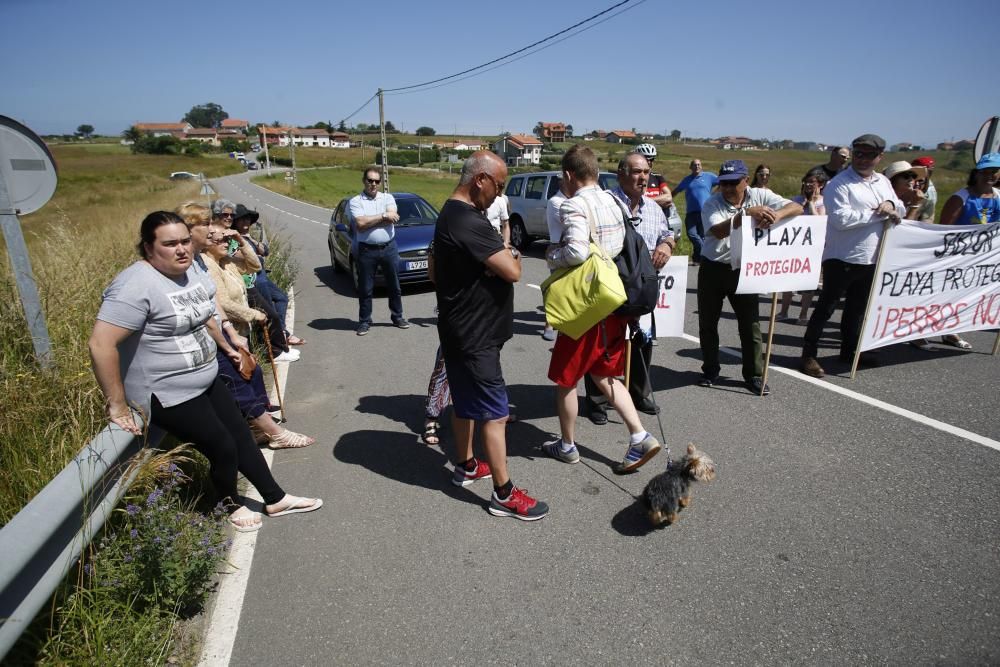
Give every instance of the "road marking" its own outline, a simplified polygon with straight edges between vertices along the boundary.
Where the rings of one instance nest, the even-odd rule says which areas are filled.
[[[797,370],[775,365],[770,365],[769,369],[816,386],[905,418],[918,423],[996,450],[1000,452],[1000,442],[990,438],[880,400],[803,374]],[[733,348],[720,346],[720,352],[735,358],[742,358],[741,352]],[[700,344],[700,338],[684,333],[681,338],[696,344]],[[527,283],[528,287],[541,290],[538,285]]]
[[[1000,452],[1000,442],[987,437],[909,410],[840,386],[808,376],[795,369],[770,364],[769,370],[778,372],[798,380],[803,381],[841,395],[905,418],[918,423],[996,450]],[[733,348],[720,346],[720,352],[736,358],[742,358],[741,352]],[[683,334],[682,338],[696,344],[700,344],[700,338],[687,334]]]

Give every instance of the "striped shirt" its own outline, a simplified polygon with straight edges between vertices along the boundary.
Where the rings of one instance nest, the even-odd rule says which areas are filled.
[[[672,231],[669,227],[667,219],[661,207],[653,200],[646,195],[642,195],[637,210],[632,214],[633,218],[638,217],[638,221],[634,228],[642,237],[651,254],[658,245],[673,237]],[[631,210],[630,199],[620,186],[611,191],[613,195],[619,199],[627,209]]]
[[[584,262],[590,254],[589,246],[591,238],[591,222],[595,230],[593,241],[605,250],[608,255],[613,258],[620,254],[624,241],[624,213],[613,195],[600,189],[596,183],[582,188],[571,198],[561,204],[559,214],[562,226],[561,243],[552,246],[547,255],[549,269],[578,265]]]

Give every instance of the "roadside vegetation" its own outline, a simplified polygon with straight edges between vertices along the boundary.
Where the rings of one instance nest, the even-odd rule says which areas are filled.
[[[40,211],[21,218],[55,356],[52,370],[39,369],[8,262],[0,264],[0,414],[0,525],[5,524],[106,425],[103,401],[92,374],[86,345],[104,288],[118,271],[134,261],[138,222],[151,210],[171,210],[184,200],[207,200],[196,181],[170,181],[171,171],[203,172],[208,178],[244,170],[235,160],[211,156],[201,157],[132,155],[127,147],[109,143],[53,145],[60,181],[54,198]],[[198,503],[202,488],[207,488],[206,465],[200,455],[181,449],[153,458],[143,466],[123,508],[115,513],[76,571],[59,590],[51,605],[7,658],[11,664],[162,664],[179,649],[174,643],[178,620],[196,613],[226,552],[225,518]],[[288,284],[297,269],[279,237],[272,246],[284,256],[270,261],[274,279]]]

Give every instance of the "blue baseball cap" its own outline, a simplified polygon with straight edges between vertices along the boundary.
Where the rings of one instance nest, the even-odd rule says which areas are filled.
[[[1000,153],[987,153],[982,156],[976,164],[975,168],[978,170],[992,168],[1000,168]]]
[[[729,160],[722,163],[719,172],[718,180],[721,182],[730,181],[736,181],[749,176],[746,164],[741,160]]]

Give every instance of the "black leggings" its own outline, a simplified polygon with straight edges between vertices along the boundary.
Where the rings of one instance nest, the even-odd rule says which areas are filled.
[[[285,494],[273,477],[261,452],[227,387],[217,377],[205,393],[175,406],[164,408],[154,393],[151,399],[151,422],[183,441],[190,441],[210,462],[210,476],[223,502],[238,503],[237,470],[258,490],[266,504],[276,504]]]

